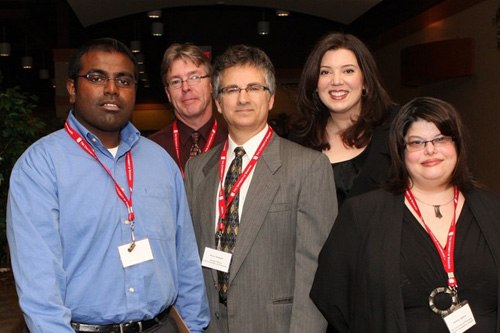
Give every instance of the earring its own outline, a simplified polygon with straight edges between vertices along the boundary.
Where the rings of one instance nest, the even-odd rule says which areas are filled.
[[[365,88],[362,89],[362,94],[360,94],[364,97],[368,96],[367,95],[367,89]]]

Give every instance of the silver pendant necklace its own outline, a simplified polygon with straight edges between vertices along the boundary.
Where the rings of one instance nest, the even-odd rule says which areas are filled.
[[[415,197],[415,199],[421,203],[426,205],[431,206],[434,208],[435,216],[440,219],[443,217],[442,212],[441,214],[440,208],[441,206],[445,206],[452,202],[453,200],[453,198],[449,201],[443,204],[439,205],[435,205],[426,203]]]

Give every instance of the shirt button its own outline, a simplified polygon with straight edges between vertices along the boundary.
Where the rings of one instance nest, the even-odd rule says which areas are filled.
[[[130,222],[129,220],[125,220],[124,222],[127,226],[128,224],[129,226]]]
[[[92,138],[92,142],[96,143],[95,142],[97,141],[96,138]]]
[[[131,293],[135,292],[135,289],[132,287],[131,287],[127,290]]]

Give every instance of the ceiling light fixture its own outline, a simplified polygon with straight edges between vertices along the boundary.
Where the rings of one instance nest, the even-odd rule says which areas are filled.
[[[33,65],[33,58],[30,56],[26,56],[22,57],[22,68],[25,69],[31,69]]]
[[[130,46],[131,52],[135,53],[139,53],[141,50],[141,42],[138,40],[134,40],[130,42]]]
[[[160,18],[162,14],[162,11],[160,10],[155,10],[151,11],[148,11],[147,14],[149,18]]]
[[[42,54],[42,65],[40,70],[39,71],[39,79],[44,80],[48,79],[50,78],[50,74],[48,69],[46,68],[45,63],[45,56],[43,52]]]
[[[4,42],[0,43],[0,56],[4,56],[5,57],[10,56],[11,51],[11,47],[10,43],[6,42],[6,38],[5,25],[3,28],[3,41]]]
[[[262,19],[262,20],[257,23],[257,33],[260,35],[268,35],[270,32],[270,25],[269,21],[265,20],[265,13],[263,10]]]
[[[130,48],[131,52],[135,53],[139,53],[141,50],[141,42],[137,36],[137,22],[135,18],[134,21],[134,41],[133,39],[130,43]]]
[[[1,43],[0,44],[0,56],[1,56],[5,57],[10,56],[11,48],[11,47],[10,43],[3,42]]]
[[[163,23],[159,22],[153,22],[151,28],[151,32],[153,36],[161,36],[163,35],[164,27]]]
[[[31,69],[33,65],[33,58],[30,56],[28,56],[28,46],[27,35],[25,38],[25,44],[26,56],[22,57],[21,61],[22,63],[22,68],[25,69]]]
[[[136,57],[137,64],[142,65],[140,64],[144,64],[144,62],[145,58],[143,53],[138,53],[136,54],[135,55],[135,59]]]
[[[276,16],[282,17],[286,17],[290,15],[290,12],[286,10],[282,10],[278,9],[276,11]]]
[[[270,31],[270,25],[268,21],[259,21],[257,27],[259,36],[260,35],[268,35]]]

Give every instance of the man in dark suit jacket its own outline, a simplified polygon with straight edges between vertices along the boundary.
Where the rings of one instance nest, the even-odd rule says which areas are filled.
[[[162,82],[169,101],[173,106],[176,119],[170,124],[148,137],[163,147],[178,164],[182,172],[189,158],[213,147],[225,140],[227,136],[227,130],[224,124],[217,124],[212,112],[213,106],[211,95],[212,87],[210,81],[211,64],[209,59],[199,47],[189,43],[181,44],[175,43],[168,47],[164,54],[161,67]],[[194,139],[196,135],[196,146]]]
[[[200,252],[211,312],[211,322],[207,332],[324,332],[327,324],[308,296],[317,264],[317,257],[337,214],[336,192],[331,167],[325,155],[280,138],[267,124],[267,117],[274,103],[275,87],[274,67],[265,53],[256,48],[239,45],[228,48],[215,62],[212,82],[217,108],[228,124],[229,136],[227,142],[189,161],[186,168],[185,184]],[[228,166],[235,157],[240,148],[244,148],[242,159],[242,174],[233,188],[234,200],[239,202],[234,210],[226,205],[224,198],[228,181],[220,181],[232,172]],[[236,212],[238,222],[232,224],[228,215]],[[233,246],[227,246],[227,239],[235,240]],[[222,258],[233,255],[225,264]],[[226,219],[219,219],[226,212]],[[228,268],[228,275],[222,272]]]

